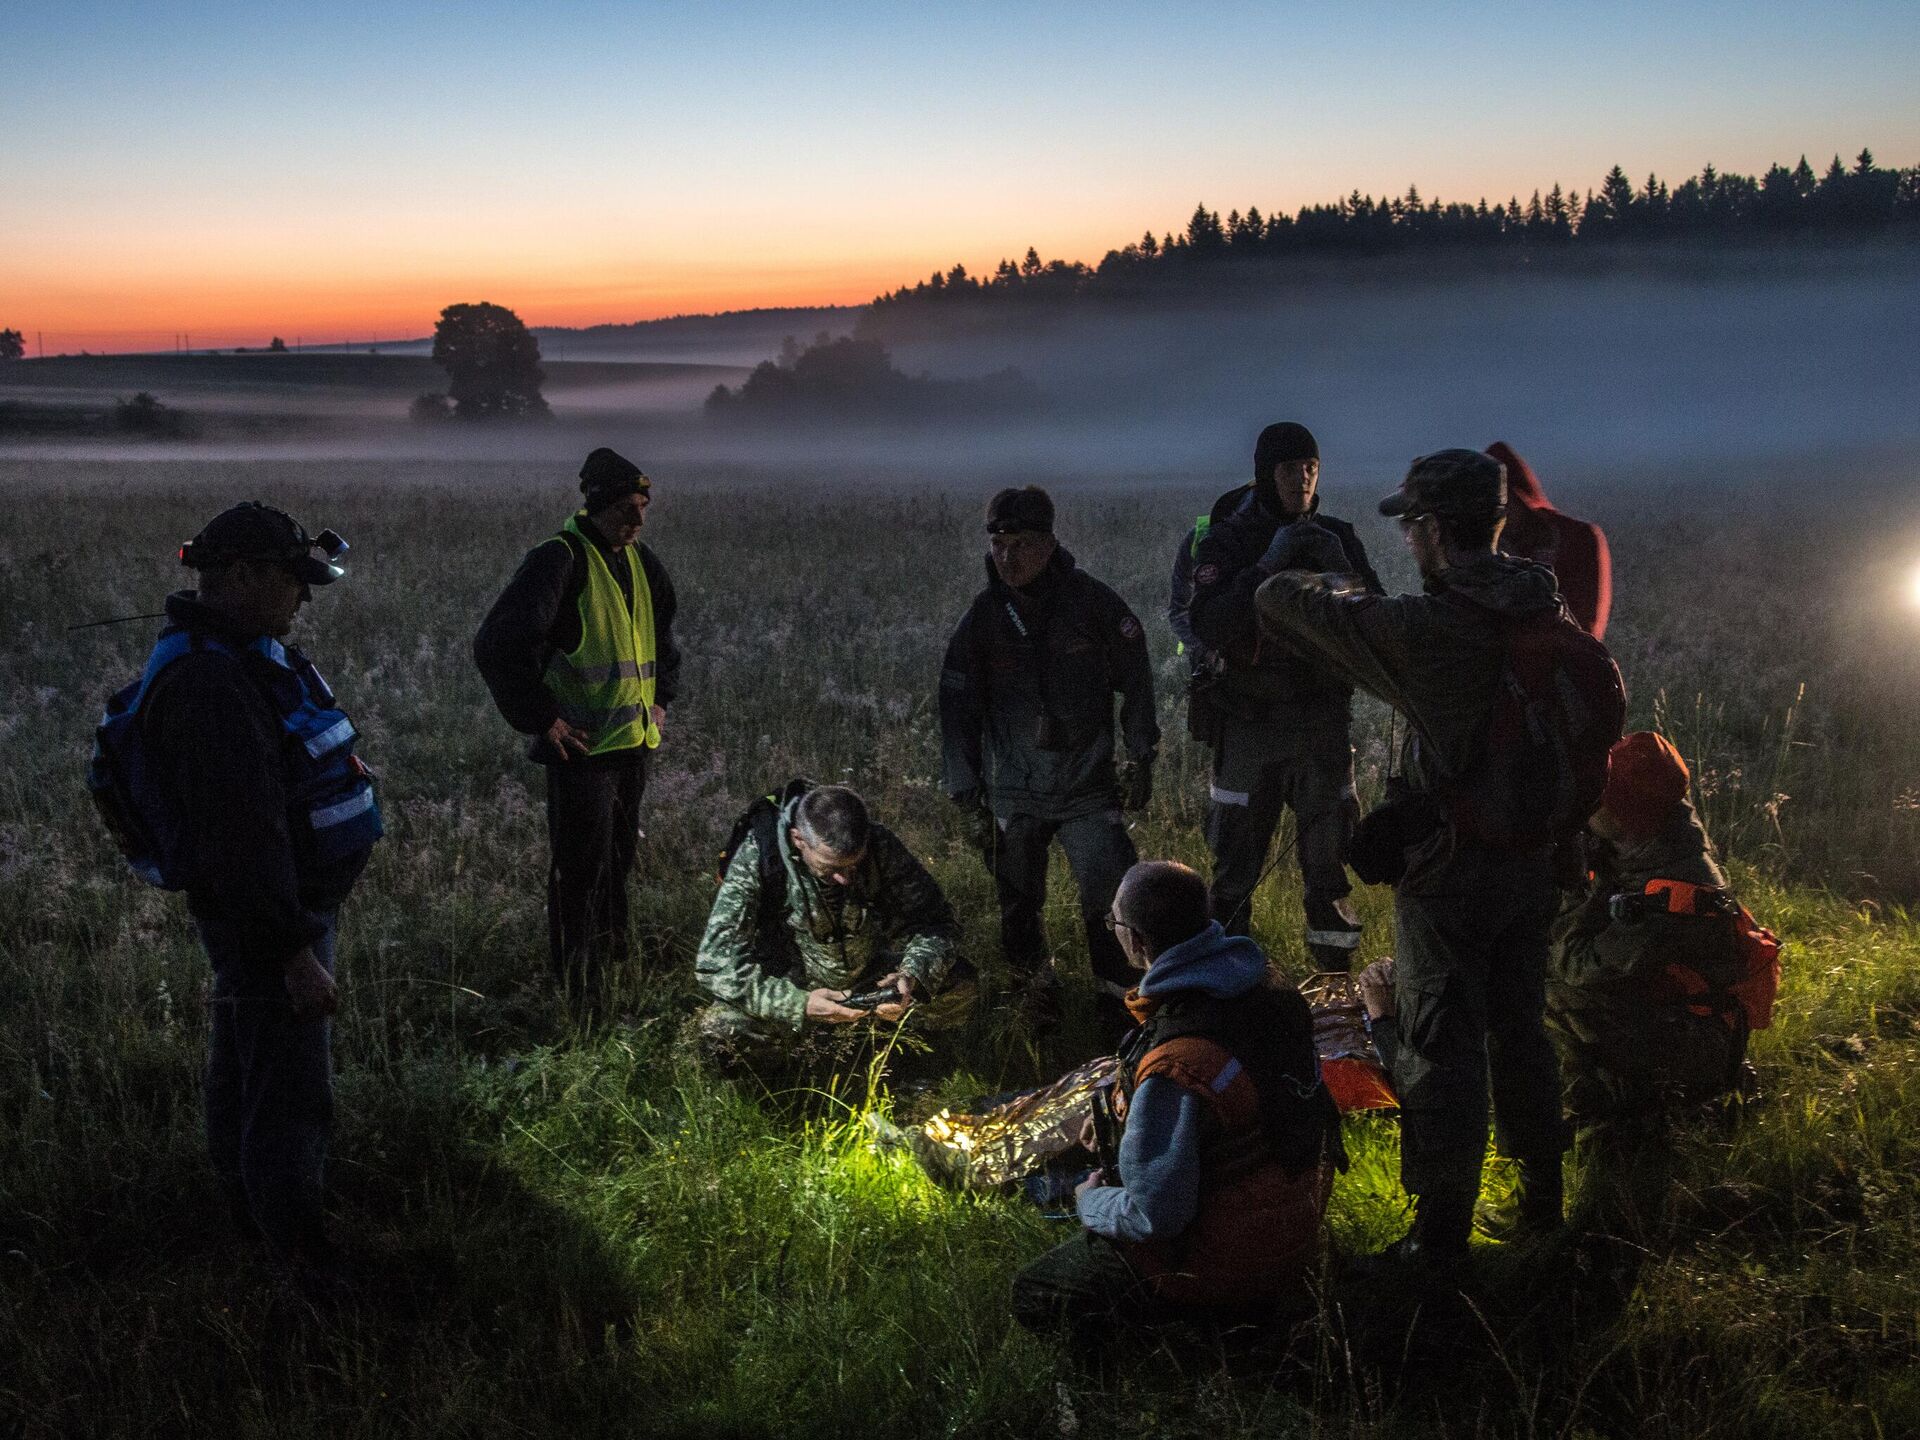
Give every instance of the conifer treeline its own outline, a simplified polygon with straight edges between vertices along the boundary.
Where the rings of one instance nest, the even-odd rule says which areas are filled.
[[[1199,204],[1183,233],[1155,237],[1151,231],[1091,266],[1079,261],[1043,260],[1032,247],[1021,262],[1003,259],[990,277],[970,276],[963,265],[875,298],[870,317],[876,321],[925,306],[980,299],[1046,299],[1131,293],[1163,283],[1203,281],[1242,261],[1278,262],[1298,257],[1364,257],[1427,251],[1570,252],[1612,244],[1675,241],[1731,246],[1792,237],[1866,238],[1893,231],[1920,237],[1920,167],[1885,169],[1863,148],[1851,169],[1836,156],[1824,175],[1817,175],[1804,156],[1792,169],[1775,163],[1761,178],[1720,172],[1711,165],[1674,188],[1652,175],[1637,189],[1619,165],[1589,194],[1564,193],[1560,185],[1523,203],[1516,197],[1503,204],[1425,201],[1412,186],[1404,197],[1377,201],[1358,192],[1331,204],[1304,207],[1295,215],[1263,216],[1256,207],[1222,216]]]

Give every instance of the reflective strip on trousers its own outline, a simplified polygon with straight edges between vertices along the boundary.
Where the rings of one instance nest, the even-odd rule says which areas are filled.
[[[1250,793],[1226,790],[1215,784],[1210,784],[1209,790],[1210,798],[1214,803],[1244,807],[1250,807]]]
[[[310,814],[311,821],[316,830],[332,827],[351,819],[371,809],[376,801],[371,787],[365,787],[353,796],[332,806],[314,810]]]
[[[1324,930],[1306,929],[1305,940],[1308,945],[1319,945],[1344,949],[1357,949],[1361,934],[1360,930]]]

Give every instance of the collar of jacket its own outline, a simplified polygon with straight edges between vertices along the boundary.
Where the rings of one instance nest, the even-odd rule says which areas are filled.
[[[169,595],[164,604],[165,613],[170,623],[184,629],[212,632],[241,646],[245,646],[262,637],[261,632],[249,630],[234,625],[228,617],[200,599],[195,591],[179,591]]]
[[[1608,859],[1615,883],[1637,889],[1650,879],[1662,878],[1715,888],[1727,888],[1726,878],[1713,855],[1710,841],[1689,799],[1683,797],[1662,829],[1655,835],[1610,848]]]
[[[1052,595],[1063,580],[1077,569],[1077,561],[1064,545],[1056,542],[1056,549],[1034,584],[1021,591],[1009,586],[1001,579],[990,554],[984,559],[989,590],[999,599],[1011,598],[1024,606],[1044,601]]]
[[[602,554],[610,559],[621,552],[610,545],[597,526],[592,522],[588,513],[584,508],[576,512],[574,517],[578,523],[578,529]],[[632,547],[623,547],[638,550],[640,542],[637,538]]]
[[[1247,483],[1222,494],[1215,502],[1209,514],[1213,522],[1257,518],[1276,527],[1292,522],[1278,512],[1261,489],[1252,483]],[[1317,516],[1322,497],[1316,488],[1315,495],[1302,515],[1293,519]]]

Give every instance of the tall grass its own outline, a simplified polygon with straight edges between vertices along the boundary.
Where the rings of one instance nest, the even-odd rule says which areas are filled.
[[[666,477],[649,529],[680,590],[687,675],[647,801],[632,969],[610,980],[609,1025],[578,1031],[553,1001],[545,974],[542,787],[470,670],[469,635],[521,551],[565,514],[567,483],[509,467],[0,466],[0,744],[0,1412],[26,1434],[407,1433],[1406,1435],[1899,1435],[1920,1427],[1915,1109],[1920,1099],[1920,939],[1905,908],[1920,891],[1915,645],[1858,581],[1828,583],[1841,531],[1748,510],[1708,540],[1680,524],[1604,513],[1621,567],[1614,644],[1630,677],[1636,724],[1658,720],[1694,761],[1702,803],[1757,914],[1791,941],[1781,1017],[1754,1047],[1769,1097],[1733,1126],[1689,1125],[1637,1174],[1595,1154],[1575,1156],[1575,1207],[1593,1232],[1542,1258],[1488,1249],[1465,1294],[1419,1305],[1329,1276],[1318,1312],[1298,1328],[1252,1337],[1175,1332],[1092,1372],[1008,1324],[1008,1275],[1070,1229],[1017,1201],[949,1195],[868,1141],[865,1106],[910,1110],[1045,1078],[1088,1042],[1082,1014],[1050,1048],[990,1022],[952,1048],[764,1085],[701,1075],[681,1045],[714,851],[745,797],[793,773],[850,778],[927,859],[960,910],[968,954],[994,970],[992,890],[938,795],[934,679],[947,631],[981,577],[977,494],[777,473]],[[355,541],[353,579],[316,599],[301,634],[360,723],[383,782],[390,832],[345,914],[334,1189],[340,1224],[368,1273],[362,1300],[321,1318],[292,1306],[232,1244],[200,1153],[197,1076],[205,1034],[205,964],[177,903],[128,880],[77,785],[100,702],[145,656],[150,624],[65,633],[67,624],[150,608],[178,579],[172,548],[227,502],[271,498]],[[1060,494],[1063,539],[1140,610],[1156,646],[1167,740],[1158,793],[1135,829],[1141,851],[1203,862],[1204,757],[1182,739],[1177,662],[1156,616],[1173,542],[1208,494],[1088,489]],[[1336,1249],[1370,1250],[1405,1224],[1392,1122],[1358,1119],[1331,1218]],[[1283,967],[1305,969],[1290,861],[1259,892],[1253,926]],[[1064,865],[1047,916],[1068,971],[1085,971]],[[1383,773],[1389,722],[1366,707],[1356,728],[1364,786]],[[1391,951],[1386,897],[1364,893],[1365,957]],[[1366,529],[1395,581],[1411,580],[1384,527]]]

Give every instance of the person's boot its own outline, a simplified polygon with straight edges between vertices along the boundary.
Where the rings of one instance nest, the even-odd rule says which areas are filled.
[[[1474,1227],[1489,1238],[1509,1242],[1520,1242],[1540,1238],[1560,1229],[1564,1223],[1564,1193],[1561,1158],[1556,1155],[1550,1159],[1514,1162],[1517,1176],[1510,1196],[1502,1202],[1479,1205],[1474,1212]]]
[[[1351,968],[1363,928],[1344,900],[1309,894],[1304,903],[1306,948],[1317,970],[1345,972]]]
[[[1406,1234],[1374,1255],[1362,1257],[1353,1268],[1365,1279],[1417,1286],[1450,1282],[1465,1266],[1469,1257],[1468,1241],[1473,1219],[1473,1197],[1471,1193],[1432,1192],[1415,1196],[1415,1220]]]

